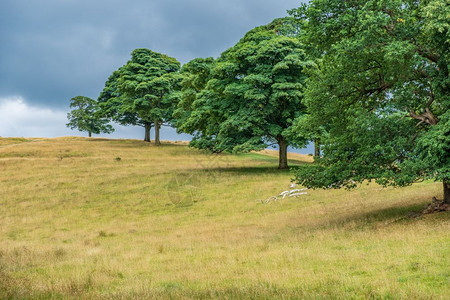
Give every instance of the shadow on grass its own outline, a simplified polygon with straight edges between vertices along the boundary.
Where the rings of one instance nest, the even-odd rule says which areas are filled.
[[[332,230],[339,232],[344,232],[351,235],[352,232],[365,231],[371,231],[394,225],[403,225],[408,226],[413,225],[417,222],[424,219],[421,213],[427,202],[425,199],[422,203],[399,205],[381,209],[373,209],[367,208],[365,211],[353,212],[343,215],[339,214],[341,210],[345,210],[345,208],[336,208],[333,210],[328,210],[325,215],[320,215],[321,220],[315,221],[311,223],[297,223],[297,225],[287,228],[281,229],[282,233],[277,233],[276,237],[287,233],[298,237],[299,232],[303,232],[306,239],[318,232],[326,232]],[[440,219],[446,219],[445,212],[434,218],[428,219],[433,222],[439,222]],[[307,208],[319,210],[322,208],[316,206],[316,208]],[[295,216],[296,221],[299,216]]]
[[[412,222],[422,216],[421,212],[422,212],[427,203],[425,200],[421,203],[412,204],[401,206],[396,206],[370,211],[350,214],[344,217],[333,219],[325,224],[322,224],[319,228],[329,227],[342,228],[349,228],[359,229],[376,226],[382,224],[386,225],[407,222]]]
[[[242,153],[240,154],[234,154],[238,157],[244,158],[246,159],[258,161],[269,162],[274,164],[278,164],[279,158],[274,156],[267,155],[258,153]],[[304,161],[299,159],[289,158],[288,161],[289,166],[292,167],[299,166],[307,164],[311,164],[311,162]]]
[[[244,167],[219,167],[209,168],[198,170],[201,172],[210,172],[229,173],[239,175],[254,175],[259,173],[262,174],[290,174],[290,170],[288,169],[278,169],[277,167],[271,166],[252,166],[248,167],[246,166]]]
[[[299,160],[293,159],[288,159],[288,163],[290,166],[291,167],[298,167],[304,165],[310,165],[313,163],[311,162],[307,162]]]
[[[198,162],[202,169],[198,170],[200,172],[212,172],[225,173],[239,175],[255,175],[262,174],[260,175],[273,174],[287,174],[294,175],[295,170],[303,165],[310,164],[310,163],[298,160],[292,159],[289,160],[289,169],[278,169],[278,159],[265,155],[250,153],[236,155],[232,154],[225,154],[225,156],[212,156],[212,159]],[[247,165],[235,166],[240,161],[228,160],[230,156],[234,156],[246,161]],[[251,165],[247,164],[253,161],[255,163]]]
[[[200,165],[203,165],[202,168],[196,169],[185,169],[184,172],[194,172],[202,174],[209,173],[221,173],[231,175],[269,175],[267,174],[276,175],[290,175],[293,177],[297,168],[298,167],[294,165],[287,169],[279,169],[277,164],[270,164],[264,161],[261,165],[256,164],[252,166],[225,166],[227,165],[220,166],[217,164],[212,165],[208,165],[208,163],[201,162]]]

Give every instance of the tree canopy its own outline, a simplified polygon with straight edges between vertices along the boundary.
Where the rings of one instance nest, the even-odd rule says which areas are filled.
[[[292,132],[291,127],[295,119],[305,111],[301,102],[305,79],[304,70],[308,64],[302,45],[297,38],[281,35],[280,30],[284,24],[284,19],[278,19],[268,25],[255,28],[249,32],[233,47],[224,52],[213,65],[212,60],[194,60],[185,69],[192,69],[192,74],[185,78],[182,104],[191,112],[180,130],[196,135],[190,145],[200,148],[206,148],[216,152],[224,151],[243,152],[263,149],[272,144],[278,144],[280,151],[279,168],[287,168],[287,146],[296,144],[305,145],[305,140]]]
[[[150,143],[150,132],[152,121],[140,118],[136,111],[133,110],[131,101],[127,100],[126,96],[120,93],[117,86],[118,82],[117,81],[120,75],[120,69],[113,72],[106,82],[103,90],[97,100],[100,107],[100,111],[101,115],[110,119],[111,120],[124,126],[141,126],[145,128],[145,135],[144,140]]]
[[[297,19],[301,30],[300,40],[309,45],[309,53],[316,58],[316,69],[311,72],[306,93],[306,104],[310,114],[301,120],[316,128],[324,127],[327,133],[322,136],[323,156],[314,167],[301,169],[297,175],[297,181],[309,187],[353,187],[365,180],[374,180],[381,184],[404,186],[419,180],[431,178],[444,181],[444,199],[450,203],[450,80],[449,76],[450,58],[450,7],[446,1],[435,0],[419,1],[394,0],[386,1],[368,1],[312,0],[309,5],[290,12]]]
[[[108,80],[102,93],[99,98],[106,113],[112,116],[112,118],[122,124],[143,124],[146,128],[146,140],[149,141],[149,136],[147,133],[151,124],[155,126],[155,144],[160,144],[159,130],[163,123],[171,121],[173,112],[177,98],[174,94],[181,79],[178,73],[181,64],[174,58],[146,49],[142,48],[136,49],[131,53],[131,59],[127,63],[112,74]]]
[[[88,97],[82,96],[78,96],[70,99],[70,107],[74,109],[69,113],[67,115],[69,122],[66,126],[72,129],[76,129],[83,132],[88,132],[89,137],[91,137],[93,132],[95,134],[104,133],[110,133],[114,131],[114,128],[108,124],[109,120],[106,118],[101,116],[99,112],[100,109],[96,101]]]

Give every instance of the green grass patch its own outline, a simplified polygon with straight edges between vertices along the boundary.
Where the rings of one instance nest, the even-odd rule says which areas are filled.
[[[10,145],[18,144],[22,143],[31,142],[31,140],[23,138],[4,138],[0,137],[0,147]]]

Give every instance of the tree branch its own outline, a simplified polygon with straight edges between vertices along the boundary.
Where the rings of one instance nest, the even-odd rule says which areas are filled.
[[[430,99],[427,104],[426,106],[427,108],[428,109],[434,101],[435,99],[433,88],[431,84],[430,85]]]
[[[439,61],[440,57],[440,55],[436,53],[431,53],[428,51],[426,51],[419,47],[418,49],[417,47],[417,52],[422,56],[426,58],[435,63],[437,63]]]
[[[420,78],[429,78],[430,76],[425,70],[421,69],[416,69],[418,70],[414,70],[414,73],[420,76]]]
[[[424,113],[421,115],[419,115],[412,110],[410,111],[409,116],[417,120],[422,121],[418,124],[422,123],[426,123],[430,125],[435,125],[438,123],[438,119],[437,118],[429,109],[430,108],[426,108]]]

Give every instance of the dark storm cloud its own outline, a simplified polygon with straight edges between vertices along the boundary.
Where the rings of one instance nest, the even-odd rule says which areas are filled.
[[[85,95],[93,98],[97,97],[109,75],[128,60],[132,49],[143,47],[172,56],[184,63],[196,57],[216,56],[234,44],[249,30],[256,26],[269,23],[272,19],[286,15],[286,9],[298,6],[301,1],[295,0],[157,0],[127,0],[2,0],[0,6],[0,97],[19,96],[32,105],[66,110],[70,98],[79,95]]]

